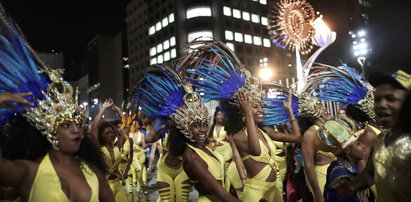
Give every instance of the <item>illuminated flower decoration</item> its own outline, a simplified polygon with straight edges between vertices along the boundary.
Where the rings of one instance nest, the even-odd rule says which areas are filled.
[[[273,9],[271,15],[269,15],[269,24],[267,27],[272,40],[274,44],[281,48],[285,49],[286,48],[294,51],[298,45],[299,52],[304,55],[309,53],[313,47],[312,42],[312,38],[315,34],[315,30],[312,23],[315,19],[315,14],[314,10],[310,4],[304,0],[281,0],[275,4]]]

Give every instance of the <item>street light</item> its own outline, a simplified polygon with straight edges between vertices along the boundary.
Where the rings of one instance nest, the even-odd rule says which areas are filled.
[[[273,73],[272,69],[268,67],[265,67],[261,69],[259,73],[260,78],[265,81],[267,81],[271,79],[273,75]]]

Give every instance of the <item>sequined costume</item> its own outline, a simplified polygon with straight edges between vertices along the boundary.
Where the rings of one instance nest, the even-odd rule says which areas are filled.
[[[388,145],[385,142],[386,134],[380,134],[374,146],[374,154],[372,155],[372,159],[374,166],[374,180],[377,190],[378,196],[377,201],[389,202],[408,201],[410,200],[409,193],[411,193],[411,186],[409,186],[411,181],[411,138],[410,134],[404,134],[400,137]]]
[[[224,159],[218,154],[214,152],[207,147],[204,147],[214,156],[211,156],[205,152],[198,148],[194,147],[189,144],[187,144],[188,148],[190,148],[207,164],[209,173],[218,181],[224,186]],[[220,201],[217,196],[211,195],[202,195],[200,192],[198,200],[200,202],[216,202]],[[194,186],[199,181],[193,181]]]
[[[328,169],[327,174],[327,178],[324,190],[324,196],[325,202],[359,202],[363,201],[365,195],[364,192],[359,192],[352,196],[344,196],[339,194],[336,190],[331,187],[331,184],[339,180],[344,179],[351,181],[359,174],[359,170],[356,164],[350,166],[350,163],[342,158],[338,158],[338,160],[331,163]]]
[[[251,178],[247,178],[243,193],[243,197],[244,198],[240,199],[246,202],[251,201],[257,201],[261,199],[266,199],[271,202],[275,196],[274,195],[275,192],[273,190],[277,186],[279,177],[277,175],[277,180],[272,182],[268,182],[266,181],[268,177],[273,170],[278,173],[279,168],[277,163],[275,160],[275,155],[276,147],[273,142],[267,134],[263,130],[259,129],[263,136],[269,147],[267,148],[264,143],[260,138],[259,141],[261,152],[259,156],[255,156],[249,155],[243,157],[242,160],[244,161],[250,158],[257,162],[265,163],[266,164],[263,168],[258,174]],[[244,130],[245,135],[247,136],[247,130]]]
[[[65,193],[62,191],[61,184],[59,177],[56,172],[50,159],[49,154],[46,154],[39,165],[37,172],[32,185],[28,201],[30,202],[45,201],[53,201],[68,202],[70,201]],[[90,202],[95,202],[99,201],[99,182],[93,170],[84,162],[80,161],[81,167],[82,172],[90,188],[91,194]]]

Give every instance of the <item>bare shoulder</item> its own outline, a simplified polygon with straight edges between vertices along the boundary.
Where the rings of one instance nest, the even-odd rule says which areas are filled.
[[[234,133],[233,139],[236,143],[241,142],[246,142],[247,140],[246,136],[243,130],[240,131],[235,134]]]

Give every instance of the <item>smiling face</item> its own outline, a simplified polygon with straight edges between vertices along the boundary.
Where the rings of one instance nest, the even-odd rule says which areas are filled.
[[[208,122],[195,122],[191,124],[190,127],[191,134],[193,135],[192,139],[196,142],[202,144],[204,143],[207,137],[209,126]]]
[[[216,123],[221,124],[223,123],[224,119],[224,114],[220,111],[218,112],[217,113],[215,117],[215,119]]]
[[[111,144],[113,143],[115,138],[115,134],[113,128],[111,127],[105,127],[103,131],[101,135],[102,135],[102,138],[101,139],[103,144]]]
[[[328,111],[326,107],[325,107],[320,103],[316,105],[316,110],[319,112],[320,116],[320,117],[324,122],[329,120],[330,118],[329,112]]]
[[[58,127],[56,132],[57,142],[58,140],[58,145],[57,145],[60,151],[64,153],[74,154],[75,153],[79,150],[81,142],[84,136],[83,130],[81,125],[76,123],[72,121],[63,121]]]
[[[381,125],[387,128],[392,128],[396,122],[403,102],[405,98],[407,91],[399,89],[394,88],[391,84],[383,84],[378,86],[377,85],[374,95],[374,109],[376,116],[376,121]]]
[[[264,119],[264,109],[261,103],[251,103],[252,114],[254,119],[255,124],[259,124],[263,123]]]

